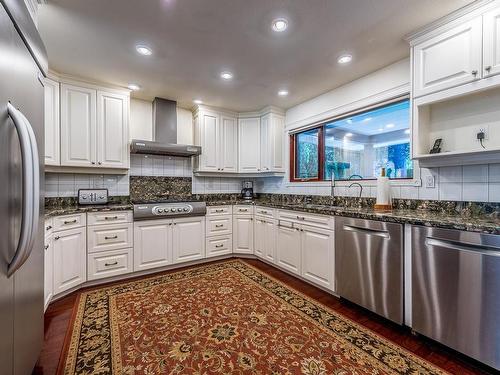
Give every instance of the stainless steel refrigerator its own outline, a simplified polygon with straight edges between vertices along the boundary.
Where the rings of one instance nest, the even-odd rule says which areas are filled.
[[[43,337],[43,227],[41,223],[43,212],[43,177],[44,113],[42,80],[47,68],[46,52],[40,37],[23,0],[0,0],[0,374],[31,374],[41,348]]]

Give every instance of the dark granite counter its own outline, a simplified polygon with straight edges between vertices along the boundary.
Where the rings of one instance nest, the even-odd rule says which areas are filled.
[[[47,207],[45,209],[45,218],[49,218],[55,216],[72,214],[77,213],[95,212],[110,211],[116,211],[131,210],[133,209],[133,205],[129,203],[122,204],[118,203],[110,203],[112,204],[100,205],[75,205]]]

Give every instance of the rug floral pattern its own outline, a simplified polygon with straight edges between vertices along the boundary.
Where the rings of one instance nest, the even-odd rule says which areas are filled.
[[[441,370],[392,343],[299,293],[242,261],[232,260],[87,292],[81,295],[64,369],[64,374],[278,374],[337,375],[352,374],[444,374]]]

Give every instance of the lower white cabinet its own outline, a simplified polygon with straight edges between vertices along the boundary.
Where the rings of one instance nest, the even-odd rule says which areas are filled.
[[[258,257],[274,263],[276,260],[276,239],[275,232],[276,226],[274,220],[263,218],[256,217],[254,227],[254,254]]]
[[[134,271],[138,271],[165,266],[172,264],[172,219],[162,220],[140,221],[134,223],[134,258],[133,267]]]
[[[133,251],[132,247],[131,248],[123,249],[91,253],[87,255],[88,280],[94,280],[129,273],[133,271],[133,261],[132,257]]]
[[[277,238],[276,237],[277,246],[276,264],[298,275],[301,275],[301,235],[298,228],[293,227],[293,223],[282,221],[278,223]]]
[[[225,235],[209,237],[206,240],[206,258],[213,257],[223,255],[232,254],[232,234],[229,235]]]
[[[57,294],[77,286],[86,281],[86,227],[78,227],[80,228],[70,229],[53,233],[53,253],[54,259],[53,263],[54,267],[53,293]]]
[[[173,259],[173,263],[179,263],[197,260],[205,258],[205,217],[187,217],[189,218],[173,219],[172,239]]]
[[[334,291],[334,231],[302,225],[300,229],[301,237],[301,245],[302,249],[301,270],[302,277],[314,283]]]
[[[52,236],[45,237],[44,252],[44,311],[47,308],[53,296],[53,279],[54,281],[53,272],[53,264],[54,260],[53,245],[53,240]]]
[[[233,253],[248,254],[254,254],[254,229],[253,216],[249,215],[234,215],[233,218]]]

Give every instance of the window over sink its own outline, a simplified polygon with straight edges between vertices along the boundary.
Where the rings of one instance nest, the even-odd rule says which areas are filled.
[[[295,182],[318,181],[328,181],[332,179],[332,174],[338,180],[361,179],[365,180],[376,179],[381,173],[382,168],[386,169],[387,175],[392,179],[413,179],[413,164],[410,151],[410,103],[408,98],[404,97],[375,107],[358,111],[335,118],[319,125],[290,135],[291,148],[290,180]]]

